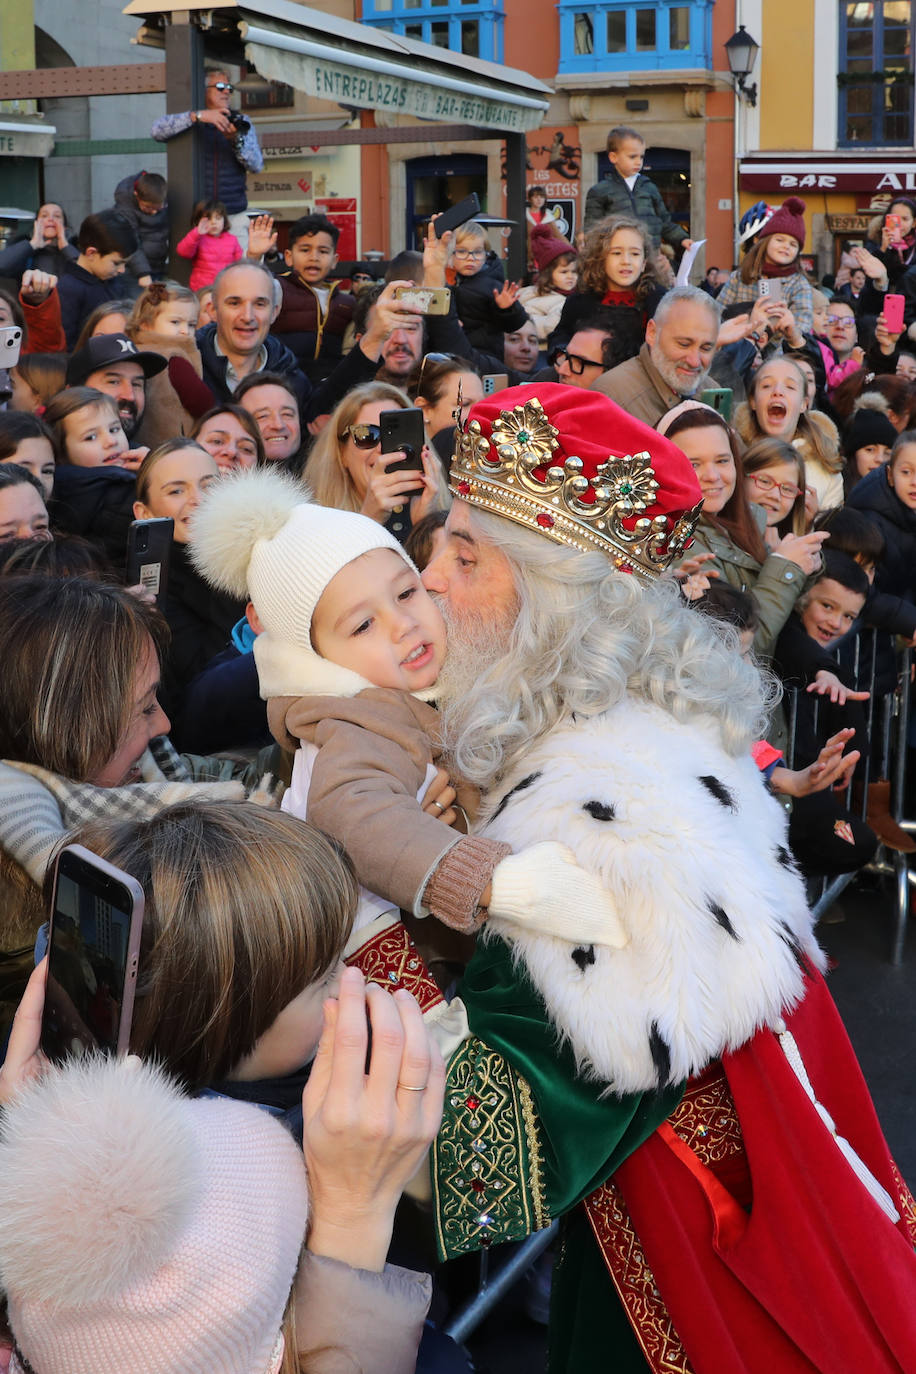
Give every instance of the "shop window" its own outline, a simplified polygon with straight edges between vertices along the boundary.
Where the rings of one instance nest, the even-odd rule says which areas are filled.
[[[560,23],[560,73],[698,68],[710,67],[710,53],[712,0],[694,0],[691,4],[674,3],[670,0],[638,0],[634,3],[608,0],[584,8],[581,0],[558,0]]]
[[[912,145],[914,124],[913,5],[910,0],[874,0],[866,4],[858,0],[840,0],[838,83],[838,144],[876,146]]]
[[[391,31],[466,55],[498,62],[503,61],[504,0],[363,0],[362,21],[375,27]]]

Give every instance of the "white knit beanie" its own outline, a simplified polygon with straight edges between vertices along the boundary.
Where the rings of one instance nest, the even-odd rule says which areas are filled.
[[[390,549],[414,567],[398,541],[377,522],[359,514],[315,505],[299,482],[283,474],[257,468],[233,473],[211,485],[192,519],[190,553],[196,568],[209,583],[237,597],[249,596],[264,629],[253,644],[262,698],[316,693],[351,696],[373,685],[356,673],[321,658],[311,645],[311,622],[316,605],[332,578],[351,561],[374,549]]]
[[[189,1099],[159,1069],[136,1061],[93,1057],[70,1061],[24,1089],[5,1110],[0,1128],[0,1282],[8,1297],[10,1322],[18,1349],[37,1374],[261,1374],[279,1367],[283,1348],[281,1324],[305,1235],[309,1200],[302,1154],[288,1132],[260,1108],[226,1099]]]

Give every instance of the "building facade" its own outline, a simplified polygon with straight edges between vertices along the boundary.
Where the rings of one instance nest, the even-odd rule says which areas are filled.
[[[806,249],[818,274],[836,271],[845,243],[863,243],[869,223],[886,209],[894,194],[916,195],[916,154],[914,150],[914,48],[916,5],[909,0],[740,0],[738,17],[760,42],[760,96],[757,108],[743,111],[743,145],[739,147],[739,198],[741,210],[760,200],[778,204],[792,193],[806,200],[808,236]]]

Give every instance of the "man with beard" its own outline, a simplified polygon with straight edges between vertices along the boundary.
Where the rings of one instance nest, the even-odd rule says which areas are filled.
[[[433,1201],[437,1244],[443,1258],[518,1238],[563,1215],[565,1235],[553,1283],[551,1372],[613,1369],[742,1374],[899,1373],[910,1366],[916,1337],[916,1208],[891,1159],[848,1039],[820,975],[824,963],[786,837],[785,815],[765,787],[749,753],[766,713],[767,692],[757,670],[659,575],[681,557],[700,509],[698,484],[679,450],[599,395],[535,384],[477,402],[456,439],[446,546],[424,572],[424,583],[449,608],[449,657],[436,686],[452,772],[482,791],[480,839],[523,846],[561,839],[604,888],[617,923],[604,942],[577,946],[490,917],[460,990],[471,1033],[449,1058],[444,1120],[433,1150]]]
[[[591,389],[608,396],[630,414],[654,427],[666,412],[685,398],[693,396],[706,386],[716,385],[706,375],[716,347],[719,325],[719,309],[714,299],[698,287],[674,287],[662,298],[653,317],[646,325],[646,341],[637,355],[598,377]]]
[[[115,401],[125,434],[132,441],[140,426],[146,405],[145,380],[162,372],[167,367],[167,361],[161,354],[138,350],[133,341],[121,334],[96,335],[67,362],[66,386],[89,386],[109,396]]]

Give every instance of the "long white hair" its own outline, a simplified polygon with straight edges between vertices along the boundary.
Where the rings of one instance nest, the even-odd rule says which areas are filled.
[[[442,727],[446,748],[458,773],[485,790],[522,758],[533,742],[573,715],[588,717],[610,709],[629,692],[643,696],[683,721],[698,715],[716,720],[725,750],[736,757],[765,733],[767,716],[778,697],[778,685],[740,655],[734,631],[685,606],[673,580],[663,579],[650,588],[611,568],[602,553],[587,554],[555,543],[507,520],[473,508],[471,518],[474,535],[498,547],[510,561],[519,604],[518,615],[500,656],[483,665],[463,692],[442,704]],[[451,651],[461,652],[460,619]]]

